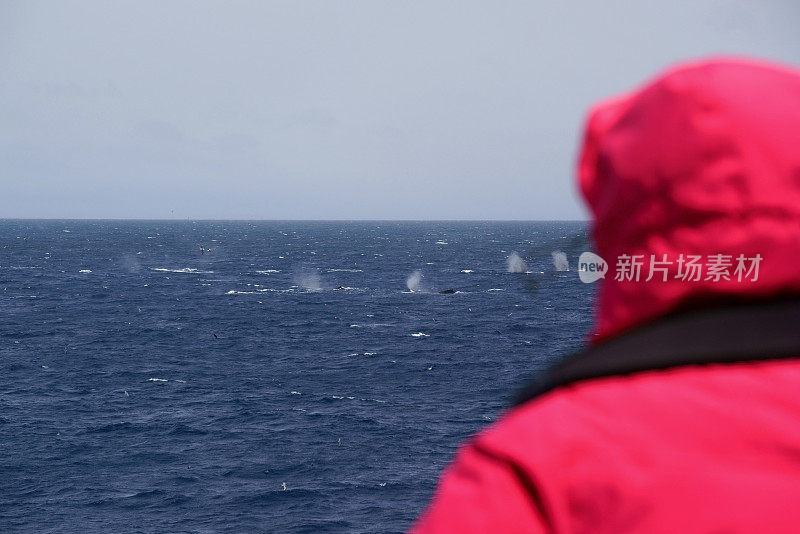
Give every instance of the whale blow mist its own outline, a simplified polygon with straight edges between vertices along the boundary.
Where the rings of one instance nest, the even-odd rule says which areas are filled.
[[[319,274],[316,270],[304,269],[295,273],[294,278],[295,284],[306,291],[319,291],[322,289],[321,284],[321,278]]]
[[[564,252],[557,251],[552,252],[553,264],[556,271],[569,271],[569,264],[567,256]]]
[[[423,277],[421,271],[415,270],[410,274],[406,280],[406,284],[409,290],[413,292],[417,292],[421,290],[421,281]]]
[[[508,272],[513,273],[523,273],[527,271],[527,266],[525,262],[516,252],[512,252],[507,259],[507,268]]]

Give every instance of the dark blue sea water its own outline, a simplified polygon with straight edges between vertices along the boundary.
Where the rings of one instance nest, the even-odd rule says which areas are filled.
[[[572,264],[587,247],[583,223],[377,222],[224,222],[0,221],[0,532],[400,532],[406,530],[431,497],[440,470],[448,463],[460,442],[497,418],[519,385],[550,362],[580,346],[590,323],[591,287],[580,283],[575,272],[555,270],[552,252],[563,251]],[[529,273],[508,273],[506,257],[518,251]]]

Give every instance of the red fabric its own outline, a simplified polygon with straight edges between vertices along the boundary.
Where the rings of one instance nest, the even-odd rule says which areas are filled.
[[[414,530],[417,534],[460,533],[666,533],[796,533],[800,525],[800,365],[793,360],[776,361],[641,373],[625,378],[595,379],[557,390],[514,410],[459,451],[453,464],[445,471],[435,499]]]
[[[590,380],[557,389],[512,411],[463,447],[443,475],[433,501],[412,530],[418,534],[498,532],[689,533],[796,532],[800,521],[800,360],[687,367]],[[672,279],[666,282],[616,282],[612,273],[601,283],[594,340],[605,340],[688,304],[712,304],[722,297],[753,298],[800,293],[800,73],[788,68],[741,60],[721,59],[678,66],[634,93],[600,104],[592,111],[579,164],[579,184],[595,216],[593,235],[597,252],[612,264],[620,254],[762,255],[758,282],[689,282]]]
[[[665,73],[637,92],[599,104],[591,111],[578,169],[580,188],[594,216],[593,239],[598,254],[612,265],[621,254],[673,259],[682,254],[707,256],[717,254],[752,257],[759,253],[763,258],[757,282],[742,283],[737,280],[687,282],[675,278],[677,266],[672,264],[667,281],[614,281],[613,271],[602,283],[596,308],[595,341],[603,340],[690,303],[709,301],[719,296],[767,296],[788,292],[800,292],[800,71],[746,60],[722,59],[682,65]]]

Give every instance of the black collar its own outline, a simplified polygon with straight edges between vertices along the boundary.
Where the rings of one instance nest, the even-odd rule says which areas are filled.
[[[660,320],[586,350],[568,358],[525,386],[512,404],[516,406],[554,389],[577,381],[687,365],[737,362],[800,357],[800,300],[786,300],[778,302],[740,305],[685,313]]]

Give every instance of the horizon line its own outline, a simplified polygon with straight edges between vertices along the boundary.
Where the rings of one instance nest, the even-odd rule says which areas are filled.
[[[244,218],[240,219],[234,218],[172,218],[86,218],[36,217],[32,218],[24,217],[0,217],[0,221],[66,221],[81,222],[104,221],[157,222],[590,222],[590,219],[411,219],[371,219],[367,218],[341,219],[334,218],[330,219],[250,219]]]

